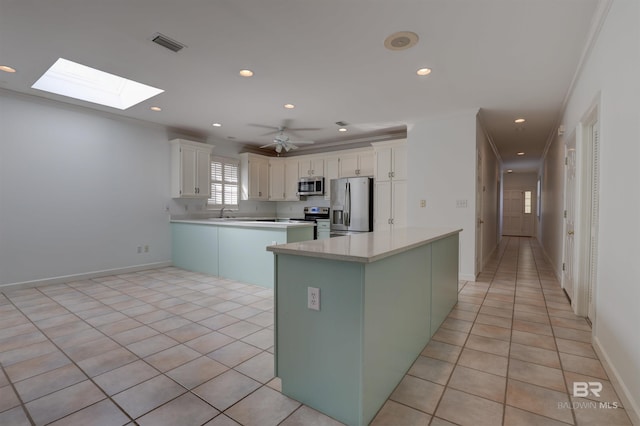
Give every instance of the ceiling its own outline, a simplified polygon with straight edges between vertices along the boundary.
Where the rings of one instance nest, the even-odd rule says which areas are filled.
[[[506,167],[524,171],[536,166],[550,134],[554,133],[563,104],[591,32],[599,0],[214,0],[0,0],[0,64],[16,68],[17,73],[0,73],[0,88],[67,102],[160,124],[197,136],[258,146],[271,142],[268,129],[255,125],[318,129],[290,133],[291,138],[317,141],[313,148],[342,144],[379,134],[395,134],[422,120],[480,107],[482,120]],[[32,84],[60,57],[166,90],[163,94],[123,111],[72,100],[32,89]],[[419,35],[419,42],[408,50],[390,51],[383,46],[385,38],[396,31],[412,31]],[[188,46],[176,54],[150,41],[159,32]],[[433,69],[429,76],[417,76],[416,69],[426,67]],[[240,69],[251,69],[255,75],[249,79],[238,75]],[[346,121],[348,132],[338,133],[337,121]],[[525,117],[526,123],[517,126],[513,119]],[[162,112],[150,111],[150,106],[161,106]],[[295,110],[284,109],[286,103],[295,104]]]

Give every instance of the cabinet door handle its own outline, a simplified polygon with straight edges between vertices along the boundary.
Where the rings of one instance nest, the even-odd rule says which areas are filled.
[[[391,172],[391,177],[395,177],[395,172]]]
[[[390,218],[391,224],[394,224],[394,219],[392,218],[391,220]]]

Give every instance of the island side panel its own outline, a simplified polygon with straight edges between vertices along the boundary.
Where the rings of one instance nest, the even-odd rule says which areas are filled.
[[[424,348],[430,338],[431,276],[431,245],[424,245],[414,249],[368,264],[365,269],[363,379],[363,424],[368,424],[373,418]]]
[[[172,260],[173,266],[191,271],[214,275],[218,275],[219,271],[218,264],[218,228],[211,226],[204,226],[195,224],[177,223],[171,223],[172,239]]]
[[[308,405],[347,424],[354,425],[361,424],[362,313],[363,279],[363,264],[292,255],[278,254],[275,258],[277,279],[275,292],[276,302],[276,371],[282,382],[282,393]],[[308,310],[307,305],[307,287],[316,287],[320,289],[320,311]]]
[[[287,243],[290,243],[304,241],[313,240],[313,227],[295,227],[287,228]]]
[[[221,277],[232,279],[273,289],[274,277],[273,254],[265,250],[267,246],[275,244],[285,244],[287,239],[286,229],[234,227],[226,227],[220,226],[218,230],[219,240],[219,273]]]
[[[459,233],[432,243],[432,268],[431,321],[431,336],[434,334],[456,304],[458,300],[459,262]]]

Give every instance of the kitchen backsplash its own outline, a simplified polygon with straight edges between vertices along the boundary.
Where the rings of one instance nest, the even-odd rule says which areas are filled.
[[[311,206],[329,207],[329,201],[320,196],[308,196],[305,200],[289,202],[247,201],[240,201],[238,209],[225,209],[224,216],[243,217],[251,216],[260,217],[304,218],[304,207]],[[216,217],[221,213],[219,209],[208,210],[206,204],[206,200],[171,199],[168,205],[171,219],[196,219],[212,217]]]

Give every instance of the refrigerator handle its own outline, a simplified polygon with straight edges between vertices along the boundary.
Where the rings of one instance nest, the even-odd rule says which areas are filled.
[[[346,197],[345,204],[345,210],[346,210],[344,219],[344,223],[346,226],[350,226],[350,219],[351,201],[351,197],[350,184],[348,181],[346,184],[345,199]]]

